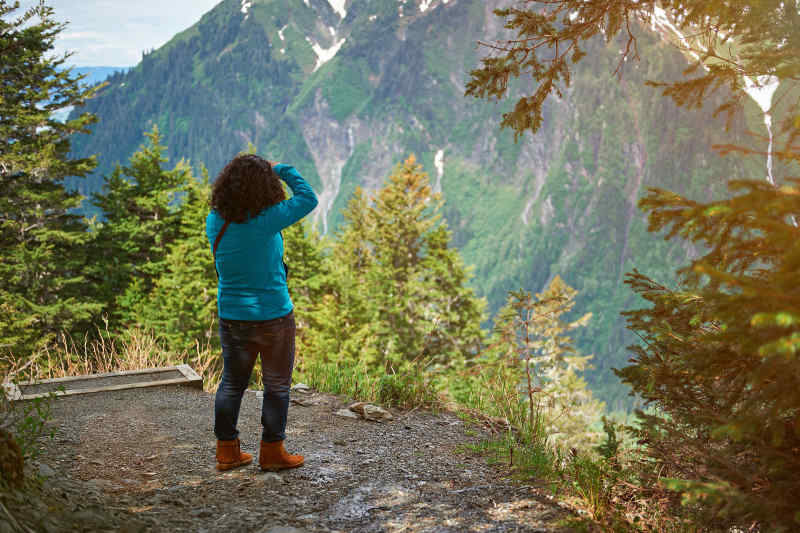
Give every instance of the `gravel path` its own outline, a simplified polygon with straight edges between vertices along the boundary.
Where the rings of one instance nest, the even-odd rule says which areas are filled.
[[[213,395],[186,386],[127,390],[57,399],[53,409],[55,438],[43,440],[42,472],[50,475],[46,484],[52,492],[77,493],[86,507],[106,509],[118,524],[108,527],[134,531],[250,532],[273,533],[324,532],[459,532],[463,531],[520,532],[567,531],[551,525],[568,513],[537,488],[513,484],[482,458],[467,451],[464,445],[479,438],[468,435],[462,422],[452,413],[396,412],[394,420],[377,423],[333,415],[346,404],[336,397],[318,393],[292,395],[304,405],[291,404],[287,432],[287,450],[305,455],[306,463],[302,468],[277,473],[261,472],[257,465],[260,424],[260,401],[252,390],[245,393],[239,423],[243,450],[254,454],[254,464],[221,474],[214,469]]]

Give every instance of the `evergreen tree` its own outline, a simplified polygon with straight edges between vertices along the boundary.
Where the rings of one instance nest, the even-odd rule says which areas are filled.
[[[309,309],[325,292],[325,286],[328,282],[329,264],[326,260],[325,244],[316,230],[310,225],[304,222],[290,226],[282,231],[284,242],[284,256],[289,269],[288,287],[295,307],[301,314],[304,309]]]
[[[758,523],[761,531],[788,531],[800,528],[796,496],[800,490],[800,296],[796,279],[800,266],[800,231],[794,223],[800,212],[800,180],[792,180],[779,190],[761,181],[735,181],[730,187],[739,194],[728,200],[699,204],[662,190],[654,190],[639,203],[650,212],[651,230],[669,229],[668,238],[677,235],[704,246],[708,252],[682,270],[684,286],[672,290],[635,271],[626,282],[652,304],[652,308],[627,312],[629,327],[641,336],[645,344],[631,347],[634,355],[630,364],[617,374],[656,410],[638,413],[642,426],[636,431],[652,463],[651,482],[657,481],[656,473],[672,478],[669,487],[684,491],[688,500],[698,505],[700,512],[723,530]]]
[[[163,261],[163,272],[155,281],[152,290],[137,308],[136,314],[140,323],[165,339],[169,348],[175,351],[192,350],[196,344],[215,343],[218,339],[215,329],[217,322],[217,283],[211,251],[205,232],[205,221],[208,214],[208,202],[211,190],[207,170],[202,168],[202,180],[191,180],[184,185],[178,213],[179,219],[178,231],[173,242],[167,246],[168,251]]]
[[[372,337],[367,296],[364,292],[367,269],[373,264],[367,240],[363,238],[367,233],[369,223],[366,218],[367,199],[359,187],[352,196],[343,214],[345,222],[339,229],[329,255],[326,259],[324,268],[328,274],[324,289],[313,310],[313,331],[307,340],[308,353],[326,362],[334,362],[343,359],[358,360],[361,355],[372,351]]]
[[[360,360],[375,368],[382,368],[391,373],[405,370],[415,362],[442,363],[477,352],[482,338],[480,327],[483,304],[466,285],[469,275],[456,251],[449,247],[449,234],[438,212],[441,207],[440,197],[432,193],[427,176],[412,156],[396,168],[382,189],[377,192],[371,206],[359,188],[344,213],[345,220],[334,249],[332,270],[338,281],[336,292],[323,301],[319,322],[325,325],[321,340],[328,343],[326,352]]]
[[[318,323],[319,317],[315,312],[326,295],[334,292],[334,281],[330,273],[330,262],[327,256],[326,245],[312,226],[304,222],[293,225],[283,230],[285,260],[289,269],[288,286],[293,304],[297,327],[297,354],[300,359],[312,353],[315,333],[320,327]]]
[[[541,293],[534,296],[524,291],[510,292],[507,305],[499,312],[495,328],[495,335],[488,354],[489,361],[480,362],[502,361],[517,368],[513,389],[516,393],[516,401],[528,412],[521,424],[533,433],[539,425],[548,441],[563,449],[574,448],[586,451],[599,442],[600,434],[590,427],[600,421],[604,405],[594,398],[581,374],[587,367],[592,355],[580,356],[574,348],[568,332],[586,325],[592,315],[586,314],[571,322],[564,319],[574,307],[577,292],[556,276]],[[519,385],[525,393],[520,395]]]
[[[128,167],[117,166],[111,176],[106,179],[103,192],[94,194],[92,203],[101,209],[104,220],[96,225],[95,253],[96,263],[91,270],[94,277],[102,288],[103,298],[107,305],[105,310],[114,326],[131,324],[137,322],[139,309],[155,286],[156,280],[167,271],[166,257],[171,243],[175,242],[181,231],[180,197],[193,178],[188,164],[181,160],[171,171],[161,167],[167,160],[158,130],[155,126],[151,132],[145,134],[149,142],[132,155]]]
[[[0,184],[0,316],[0,348],[21,357],[50,341],[61,331],[78,332],[86,329],[101,307],[93,300],[81,267],[86,263],[86,245],[91,238],[81,217],[72,213],[81,203],[81,196],[64,188],[64,179],[69,176],[84,177],[95,167],[94,158],[73,159],[69,157],[71,135],[79,132],[86,133],[96,117],[86,113],[63,124],[50,118],[54,111],[70,105],[79,106],[95,92],[80,85],[80,78],[61,68],[70,55],[56,56],[52,55],[55,39],[65,26],[53,20],[53,10],[42,2],[15,17],[19,3],[0,0]]]

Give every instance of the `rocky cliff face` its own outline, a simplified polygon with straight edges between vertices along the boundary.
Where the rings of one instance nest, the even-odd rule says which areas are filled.
[[[224,0],[197,24],[152,53],[132,71],[112,77],[109,87],[86,107],[102,118],[94,134],[73,143],[77,154],[100,153],[100,174],[126,159],[142,141],[142,132],[157,124],[165,136],[172,160],[185,157],[208,166],[213,177],[229,158],[252,142],[265,156],[295,164],[319,191],[321,202],[315,218],[321,230],[332,233],[341,219],[340,212],[356,186],[377,188],[395,164],[413,152],[446,200],[445,215],[466,261],[475,266],[475,284],[496,311],[509,289],[539,290],[557,273],[580,292],[579,311],[595,314],[590,326],[576,336],[581,350],[596,355],[592,384],[616,407],[625,395],[609,370],[624,364],[629,343],[619,311],[639,304],[622,283],[624,273],[635,267],[666,281],[691,251],[648,234],[636,202],[647,187],[658,186],[703,199],[720,190],[737,165],[710,154],[710,144],[727,139],[712,117],[680,110],[643,83],[647,79],[675,79],[686,65],[680,55],[644,31],[639,42],[642,60],[625,66],[621,81],[613,77],[620,53],[618,43],[594,43],[564,98],[548,101],[542,130],[515,143],[510,132],[498,130],[500,115],[512,105],[464,98],[464,86],[484,51],[475,43],[499,37],[503,23],[491,13],[501,0]],[[530,87],[525,80],[514,83],[513,94],[522,94]],[[78,186],[87,192],[98,187],[98,178]]]

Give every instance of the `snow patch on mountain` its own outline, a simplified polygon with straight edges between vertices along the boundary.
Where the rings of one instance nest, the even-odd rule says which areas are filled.
[[[284,25],[278,32],[279,38],[282,40],[280,41],[285,41],[284,32],[288,26],[288,24],[286,25]]]
[[[545,200],[541,211],[540,218],[540,222],[542,226],[546,226],[553,217],[555,213],[555,209],[552,202],[552,199],[549,195]]]
[[[247,15],[251,6],[252,6],[252,2],[247,0],[242,0],[241,5],[241,11],[242,13]]]
[[[434,165],[437,171],[437,180],[434,186],[434,193],[441,193],[441,181],[443,176],[444,168],[444,150],[440,149],[436,153],[434,161]]]
[[[769,113],[772,106],[772,98],[778,87],[779,79],[775,76],[768,76],[758,76],[755,80],[748,76],[744,76],[744,90],[758,105],[764,113]]]
[[[425,12],[430,6],[432,4],[433,0],[422,0],[422,1],[419,6],[419,8],[421,12]]]
[[[534,203],[535,198],[530,198],[527,203],[521,215],[521,219],[524,225],[528,226],[530,222],[530,213]]]
[[[659,6],[654,6],[653,15],[651,19],[651,30],[666,30],[674,36],[677,37],[683,49],[696,60],[700,62],[700,56],[692,48],[687,39],[677,26],[672,21],[666,10]]]
[[[779,85],[779,80],[776,76],[764,75],[754,79],[744,75],[745,86],[744,90],[756,103],[761,109],[764,115],[764,120],[765,126],[768,132],[769,142],[767,153],[767,181],[774,186],[775,182],[772,171],[773,163],[773,138],[771,109],[773,96]]]
[[[769,113],[771,109],[773,96],[779,84],[779,79],[774,76],[766,75],[764,76],[758,76],[755,80],[747,76],[744,76],[745,86],[745,91],[758,105],[764,113]]]
[[[345,18],[347,13],[345,7],[346,0],[327,0],[335,12],[336,11],[340,15],[341,19]]]
[[[321,66],[332,59],[338,52],[341,47],[345,42],[347,38],[343,38],[337,42],[335,42],[331,47],[326,49],[321,47],[319,44],[314,42],[308,37],[306,37],[307,42],[311,44],[312,48],[317,56],[317,62],[315,66],[314,71],[318,70]]]

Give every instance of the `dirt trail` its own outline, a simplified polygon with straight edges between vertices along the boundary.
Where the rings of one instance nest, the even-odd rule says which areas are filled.
[[[380,423],[342,418],[333,414],[346,404],[334,396],[317,393],[293,395],[305,405],[291,404],[287,434],[287,449],[306,455],[306,466],[278,473],[262,473],[255,464],[222,474],[214,470],[213,395],[185,387],[128,390],[58,399],[53,407],[55,439],[44,441],[43,471],[50,473],[49,484],[68,483],[79,486],[84,500],[114,512],[126,531],[253,532],[269,533],[326,532],[418,532],[505,531],[536,532],[566,531],[551,525],[567,514],[543,490],[512,484],[482,458],[465,451],[464,444],[475,441],[458,418],[451,413],[395,412],[395,420]],[[239,426],[244,451],[257,455],[260,430],[260,400],[249,390],[243,401]]]

